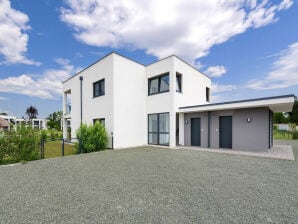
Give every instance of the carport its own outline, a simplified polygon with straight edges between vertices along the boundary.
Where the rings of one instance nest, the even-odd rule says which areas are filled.
[[[273,147],[273,112],[291,112],[295,100],[294,95],[284,95],[282,96],[270,97],[244,100],[201,105],[187,106],[179,108],[179,145],[219,149],[230,149],[243,151],[264,152]]]

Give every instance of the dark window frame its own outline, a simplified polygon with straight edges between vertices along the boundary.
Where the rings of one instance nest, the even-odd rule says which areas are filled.
[[[170,90],[170,74],[171,73],[167,72],[150,78],[148,80],[148,94],[149,96],[152,95],[163,93],[169,92]],[[168,90],[162,91],[160,91],[161,81],[162,78],[165,77],[168,76],[169,80],[169,86]],[[158,88],[157,92],[153,93],[150,93],[150,85],[151,81],[155,80],[156,78],[158,81]]]
[[[206,87],[206,101],[209,102],[210,102],[210,88],[208,87]]]
[[[181,93],[182,93],[182,74],[178,72],[176,72],[176,85],[177,85],[177,80],[178,78],[178,82],[180,89],[179,87],[180,90],[177,89],[177,87],[176,88],[176,92]]]
[[[104,78],[102,79],[97,81],[93,83],[93,98],[101,96],[104,96],[105,94],[105,80]],[[103,90],[100,89],[100,93],[97,95],[96,96],[95,90],[95,86],[98,85],[99,85],[99,89],[101,87],[101,83],[103,83]]]
[[[105,118],[94,118],[93,121],[93,125],[97,122],[95,121],[99,121],[105,128]]]
[[[148,131],[148,136],[147,134],[148,140],[147,139],[148,145],[156,145],[169,146],[170,142],[170,126],[169,128],[169,132],[160,132],[159,121],[160,119],[159,118],[160,114],[168,114],[169,121],[170,123],[170,113],[168,112],[164,112],[160,113],[152,113],[147,115]],[[149,116],[151,115],[157,115],[157,132],[150,132],[149,129]],[[169,136],[169,143],[167,144],[160,144],[159,137],[160,134],[168,134]],[[149,135],[152,134],[157,134],[157,144],[149,143]]]

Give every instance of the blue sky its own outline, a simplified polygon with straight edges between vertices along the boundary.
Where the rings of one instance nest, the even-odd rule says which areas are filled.
[[[271,1],[241,0],[222,1],[216,0],[176,0],[162,1],[156,0],[148,1],[128,0],[124,1],[76,0],[53,1],[49,0],[0,0],[0,111],[20,117],[25,115],[26,108],[31,105],[37,106],[39,117],[44,118],[54,111],[61,110],[62,104],[62,86],[61,82],[111,51],[116,51],[143,64],[147,64],[172,54],[176,54],[212,78],[212,102],[290,94],[298,95],[298,1],[288,0]]]

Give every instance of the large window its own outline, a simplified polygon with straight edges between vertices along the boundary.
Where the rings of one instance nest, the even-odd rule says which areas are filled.
[[[103,79],[98,81],[94,83],[93,84],[93,97],[97,97],[100,96],[105,95],[105,80]]]
[[[169,90],[169,73],[167,73],[153,78],[150,78],[148,81],[148,94],[151,95],[159,93],[168,92]]]
[[[182,75],[180,73],[176,73],[176,92],[182,92]]]
[[[209,102],[210,100],[210,88],[206,87],[206,101]]]
[[[157,114],[149,114],[148,117],[148,142],[149,144],[160,145],[169,145],[169,113],[161,113]]]

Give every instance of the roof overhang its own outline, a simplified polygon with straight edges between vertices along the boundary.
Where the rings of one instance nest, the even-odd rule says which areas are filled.
[[[264,107],[268,108],[274,112],[288,112],[292,111],[293,105],[295,100],[295,96],[293,95],[286,95],[282,96],[270,97],[264,98],[252,99],[237,101],[210,104],[198,105],[182,107],[179,108],[179,112],[183,113],[190,112],[203,112],[207,111],[228,110],[234,109],[257,108]]]

